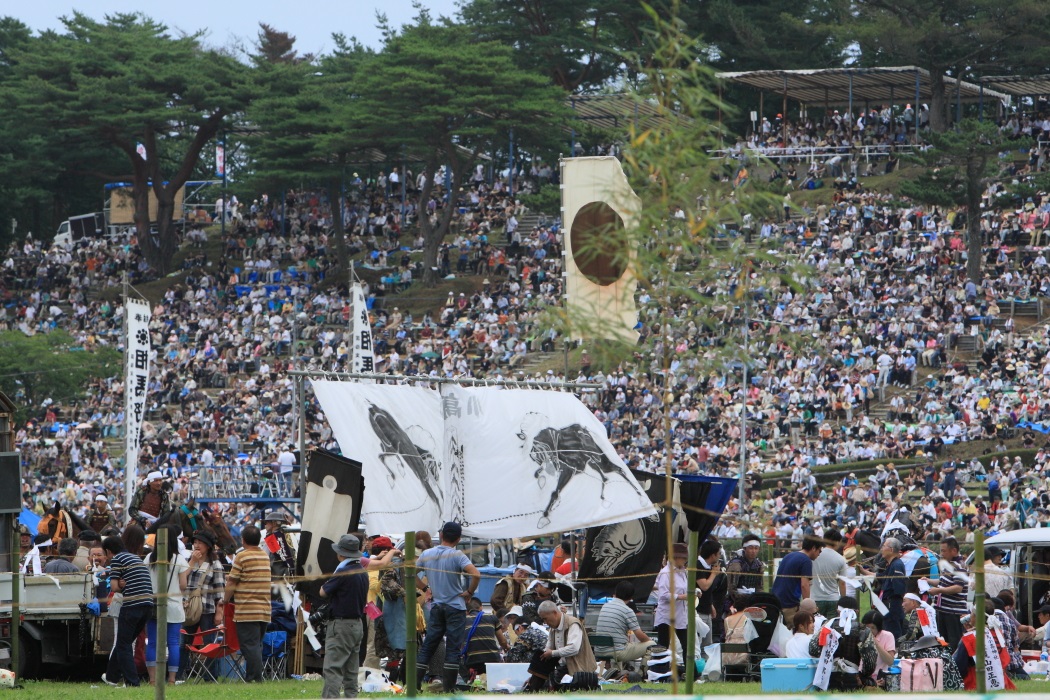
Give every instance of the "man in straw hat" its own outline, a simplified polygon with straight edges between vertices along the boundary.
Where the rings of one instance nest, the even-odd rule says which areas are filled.
[[[346,534],[341,536],[338,542],[331,545],[339,561],[333,576],[326,581],[320,590],[320,595],[330,601],[330,619],[327,624],[325,651],[323,670],[324,681],[322,698],[339,698],[341,689],[347,698],[356,697],[358,692],[359,653],[364,632],[364,608],[366,604],[369,581],[367,574],[361,565],[361,542],[355,535]]]

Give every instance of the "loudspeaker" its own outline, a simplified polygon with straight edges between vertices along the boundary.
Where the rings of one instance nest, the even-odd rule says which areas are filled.
[[[0,513],[20,513],[22,509],[21,500],[22,489],[21,476],[20,453],[15,452],[0,453]]]

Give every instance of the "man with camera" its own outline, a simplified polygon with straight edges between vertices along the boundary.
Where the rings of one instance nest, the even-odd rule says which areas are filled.
[[[321,588],[319,595],[329,601],[329,619],[327,623],[325,653],[323,669],[324,681],[322,698],[338,698],[343,689],[347,698],[357,697],[358,690],[359,652],[363,636],[364,624],[364,607],[367,601],[369,582],[368,574],[361,566],[361,542],[356,536],[347,534],[331,546],[340,561],[333,575]]]

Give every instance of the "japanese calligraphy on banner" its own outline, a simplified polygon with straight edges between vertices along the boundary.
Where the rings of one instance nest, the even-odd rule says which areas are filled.
[[[369,316],[362,285],[354,284],[351,289],[350,332],[353,346],[351,355],[352,361],[352,373],[370,373],[375,372],[372,331]]]
[[[129,502],[134,492],[143,422],[146,408],[151,346],[149,333],[150,309],[148,302],[135,299],[127,299],[125,305],[127,337],[125,344],[125,423],[126,447],[125,462],[127,470],[125,499]]]

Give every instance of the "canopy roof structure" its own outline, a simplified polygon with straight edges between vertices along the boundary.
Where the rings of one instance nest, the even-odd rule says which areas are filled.
[[[780,95],[801,103],[843,105],[852,102],[926,102],[931,94],[931,74],[927,70],[913,66],[893,67],[816,69],[808,70],[769,70],[716,73],[719,79],[742,84]],[[987,99],[1008,102],[1010,98],[1004,92],[944,76],[948,97],[953,103],[958,95],[962,102],[977,102]]]
[[[663,123],[667,119],[656,107],[626,94],[609,94],[607,95],[583,95],[570,97],[567,101],[569,106],[573,109],[575,117],[600,128],[609,129],[624,129],[632,125],[640,131]]]
[[[980,79],[981,83],[995,90],[1015,96],[1050,95],[1050,75],[1043,75],[1039,76],[987,76]]]

